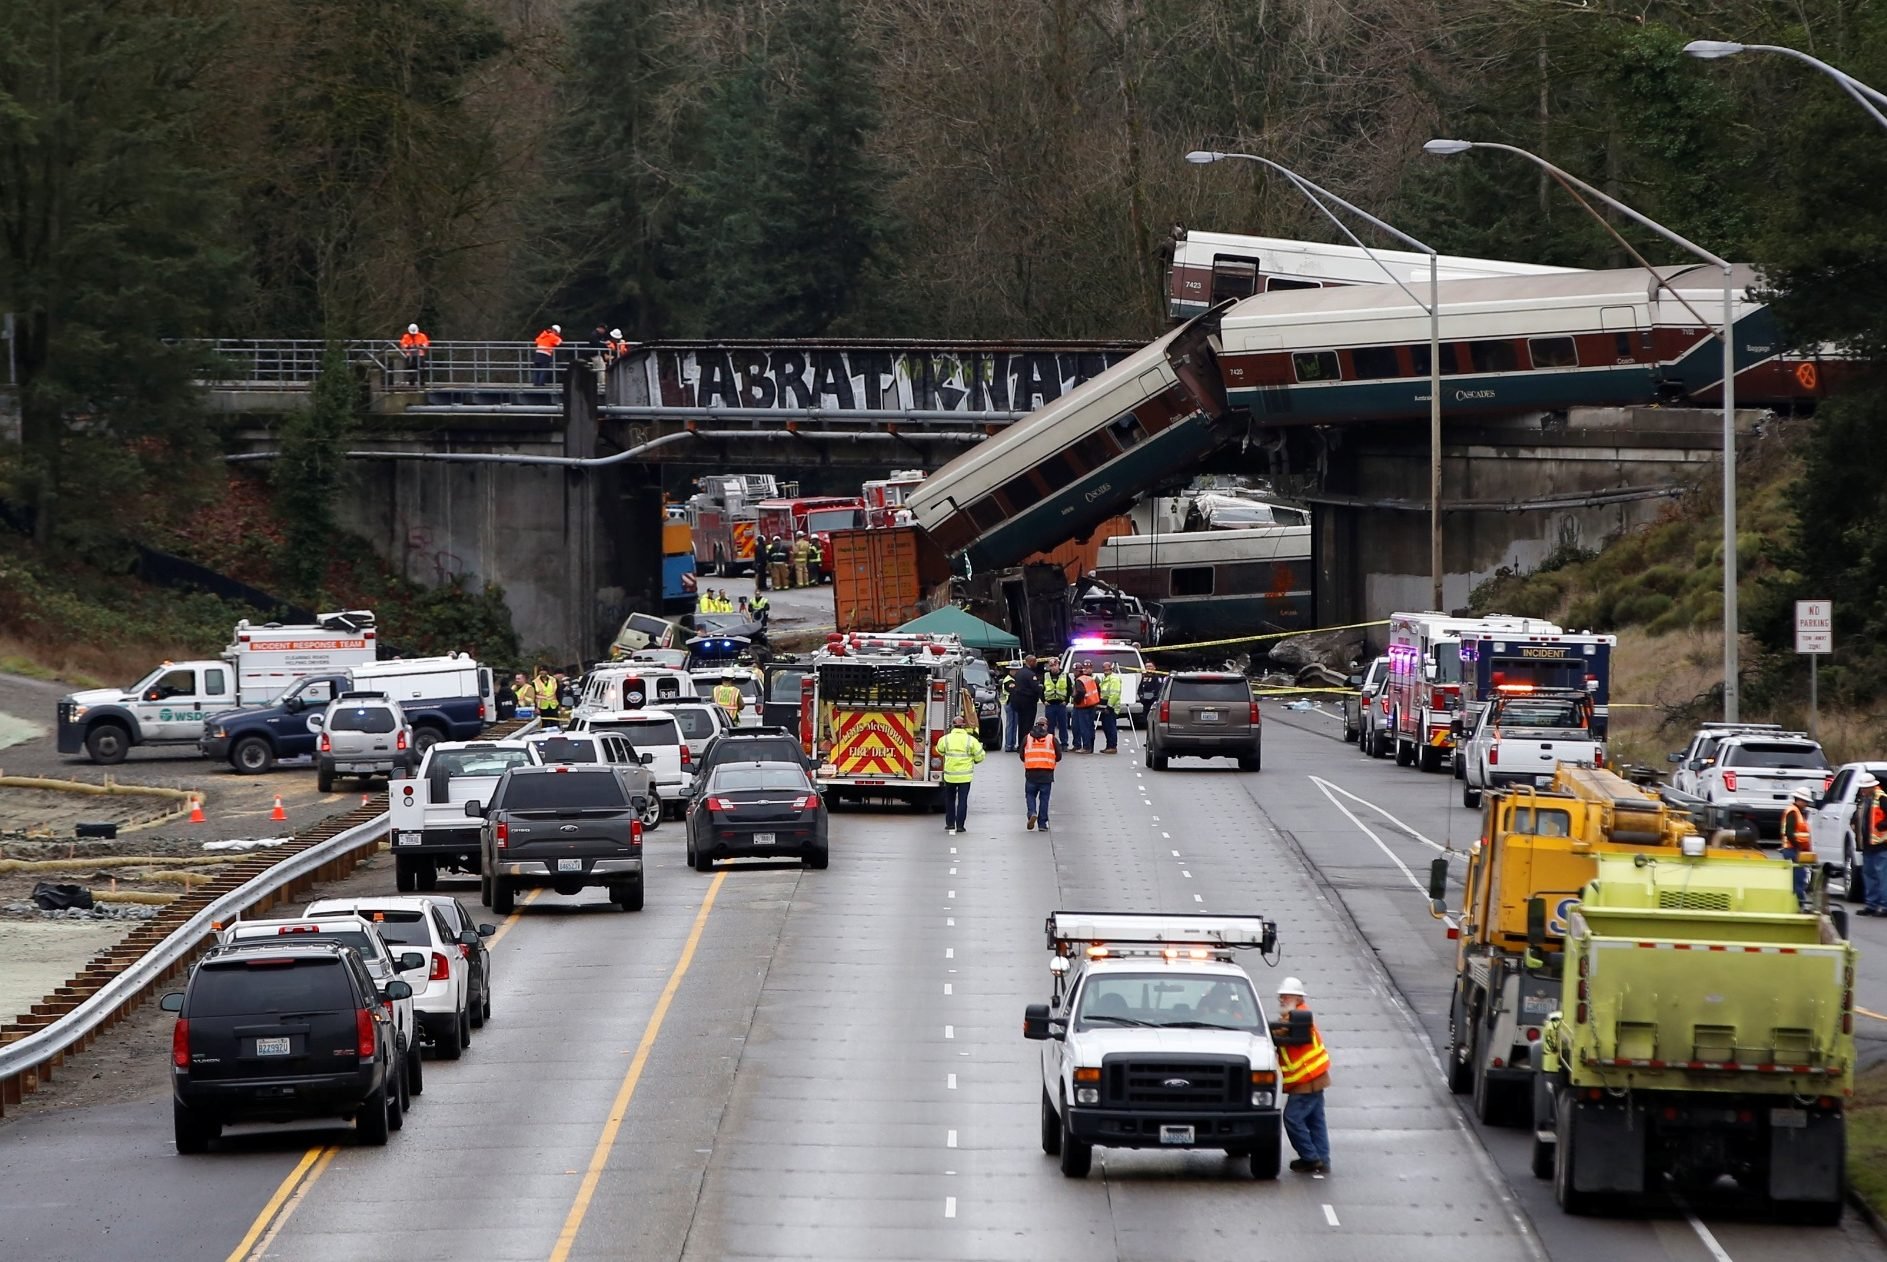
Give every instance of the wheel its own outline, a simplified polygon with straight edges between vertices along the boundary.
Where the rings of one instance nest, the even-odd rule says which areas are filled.
[[[1354,743],[1359,740],[1359,730],[1348,721],[1347,713],[1341,731],[1341,739],[1346,743]]]
[[[1464,807],[1471,808],[1476,808],[1480,806],[1482,797],[1482,791],[1473,787],[1464,780],[1462,791],[1462,802]]]
[[[696,871],[705,873],[711,871],[713,866],[713,860],[707,853],[696,849],[691,858],[692,865]]]
[[[1281,1126],[1274,1126],[1258,1138],[1249,1155],[1250,1167],[1253,1178],[1259,1180],[1275,1180],[1280,1173],[1282,1150]]]
[[[414,864],[415,883],[419,892],[430,892],[436,888],[438,879],[438,869],[436,861],[417,859]]]
[[[514,913],[516,905],[515,892],[508,882],[501,878],[494,876],[492,880],[492,897],[490,905],[495,914],[507,916]]]
[[[472,1038],[469,1008],[459,1011],[457,1023],[458,1036],[461,1049],[469,1048]]]
[[[268,742],[260,737],[253,736],[241,739],[230,752],[229,761],[233,768],[243,774],[260,774],[271,770],[275,764],[275,755]]]
[[[434,1053],[441,1059],[451,1061],[459,1060],[463,1056],[464,1046],[457,1035],[457,1027],[456,1022],[451,1031],[443,1032],[434,1035],[432,1042]]]
[[[1442,750],[1432,745],[1422,745],[1417,754],[1418,769],[1425,773],[1432,773],[1440,770]]]
[[[493,898],[493,884],[491,876],[487,873],[480,873],[480,898],[481,904],[489,908],[492,904]]]
[[[1062,1130],[1060,1120],[1054,1110],[1050,1096],[1044,1086],[1042,1091],[1041,1104],[1040,1141],[1044,1153],[1051,1156],[1057,1156],[1061,1153],[1062,1141]]]
[[[396,888],[401,893],[412,893],[416,890],[417,877],[415,861],[407,856],[396,855]]]
[[[482,1019],[488,1022],[491,1018],[490,979],[488,974],[484,988],[481,992],[480,1014]]]
[[[658,794],[651,793],[640,815],[640,820],[645,831],[653,830],[659,827],[662,821],[664,806]]]
[[[1090,1171],[1092,1162],[1092,1145],[1074,1138],[1065,1119],[1066,1109],[1061,1128],[1060,1153],[1060,1170],[1067,1178],[1078,1179],[1086,1178]]]
[[[115,765],[123,762],[128,754],[130,743],[128,730],[115,723],[100,723],[88,734],[85,744],[90,759],[95,763],[105,765]]]
[[[1456,780],[1465,780],[1466,762],[1458,751],[1451,757],[1452,773]]]
[[[1853,903],[1863,903],[1866,899],[1866,883],[1864,867],[1861,856],[1858,852],[1853,834],[1849,832],[1844,843],[1845,870],[1844,895],[1847,901]]]
[[[1572,1109],[1562,1103],[1557,1125],[1553,1172],[1555,1200],[1564,1212],[1575,1215],[1588,1215],[1595,1211],[1595,1199],[1592,1194],[1579,1191],[1573,1185],[1573,1165],[1575,1158],[1572,1140]]]
[[[1381,759],[1389,756],[1391,743],[1391,739],[1387,734],[1380,732],[1372,732],[1370,756],[1376,759]]]
[[[1415,765],[1416,759],[1414,748],[1411,744],[1399,738],[1395,738],[1394,747],[1395,765],[1405,767]]]
[[[222,1128],[220,1123],[198,1117],[177,1101],[173,1101],[174,1142],[178,1153],[184,1155],[198,1155],[207,1151],[211,1142],[219,1136]]]
[[[1250,755],[1239,756],[1238,765],[1241,771],[1254,772],[1261,770],[1261,747],[1255,745]]]
[[[827,870],[829,863],[829,850],[823,848],[807,854],[805,861],[805,866],[813,870]]]
[[[640,880],[632,884],[627,883],[611,887],[610,892],[611,900],[623,911],[630,912],[642,910],[644,905],[644,885]]]
[[[333,792],[335,776],[332,767],[327,765],[321,765],[317,771],[317,783],[318,791],[324,794]]]
[[[1471,1046],[1463,1046],[1459,1031],[1471,1024],[1471,1018],[1465,1014],[1459,993],[1451,1005],[1450,1042],[1445,1070],[1449,1089],[1455,1095],[1469,1094],[1474,1085],[1473,1052]]]
[[[424,1090],[423,1058],[416,1043],[408,1048],[406,1062],[408,1082],[407,1087],[409,1098],[422,1095]]]
[[[469,1004],[469,1015],[470,1023],[473,1028],[483,1028],[488,1010],[488,1004],[481,995],[477,1002]]]
[[[364,1146],[381,1147],[387,1144],[391,1128],[391,1111],[396,1101],[396,1095],[384,1089],[374,1097],[362,1102],[356,1117],[356,1131],[359,1142]]]
[[[1164,771],[1168,769],[1168,756],[1160,752],[1153,743],[1148,742],[1146,758],[1148,767],[1153,770]]]
[[[1372,729],[1364,728],[1359,732],[1357,744],[1360,755],[1365,758],[1374,758],[1378,756],[1376,752],[1376,736]]]
[[[414,729],[413,740],[415,755],[422,755],[433,745],[444,739],[444,734],[436,728],[429,726],[422,726]]]
[[[401,1063],[398,1071],[391,1075],[394,1080],[389,1092],[388,1120],[390,1130],[395,1131],[403,1129],[406,1110],[410,1101],[406,1072],[404,1066],[406,1051],[402,1046],[400,1054]]]

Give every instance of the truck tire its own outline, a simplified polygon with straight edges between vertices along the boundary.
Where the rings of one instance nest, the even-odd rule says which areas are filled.
[[[1536,1133],[1531,1144],[1530,1169],[1536,1179],[1551,1179],[1554,1175],[1555,1150],[1556,1144],[1548,1143],[1540,1139]]]
[[[516,907],[515,891],[504,878],[495,876],[492,879],[492,892],[491,907],[495,914],[507,916],[513,913]]]
[[[1388,757],[1390,752],[1390,737],[1380,731],[1376,731],[1371,733],[1369,755],[1373,758],[1380,759]]]
[[[422,755],[433,745],[445,739],[446,734],[437,727],[427,724],[415,726],[413,736],[414,752],[415,756]]]
[[[1404,767],[1416,765],[1416,754],[1412,744],[1397,737],[1394,741],[1394,757],[1396,765]]]
[[[415,868],[415,860],[403,855],[395,855],[397,891],[404,894],[415,892],[417,880]]]
[[[332,765],[324,762],[317,767],[317,783],[318,791],[324,794],[333,793],[335,775]]]
[[[1850,832],[1844,841],[1844,865],[1845,869],[1844,896],[1849,903],[1863,903],[1866,899],[1866,884],[1864,866],[1853,836]]]
[[[1282,1154],[1280,1125],[1259,1136],[1249,1155],[1251,1174],[1255,1180],[1275,1180],[1280,1173]]]
[[[415,883],[419,893],[432,892],[437,887],[438,873],[437,861],[423,858],[414,860]]]
[[[1464,807],[1472,809],[1480,807],[1482,799],[1482,791],[1469,784],[1464,777],[1462,792],[1462,802]]]
[[[1238,757],[1238,766],[1241,771],[1252,772],[1260,771],[1262,762],[1261,753],[1261,747],[1255,744],[1250,754]]]
[[[356,1115],[356,1132],[360,1145],[370,1147],[383,1147],[387,1144],[390,1132],[390,1095],[383,1087],[382,1091],[362,1103]]]
[[[1574,1148],[1572,1116],[1574,1110],[1562,1104],[1557,1121],[1553,1176],[1555,1200],[1562,1210],[1568,1214],[1581,1216],[1593,1214],[1598,1207],[1594,1194],[1579,1191],[1574,1187],[1573,1176],[1576,1153]]]
[[[1041,1145],[1045,1155],[1060,1156],[1062,1141],[1062,1129],[1060,1120],[1054,1110],[1051,1099],[1044,1086],[1041,1097]]]
[[[651,831],[659,827],[662,821],[664,807],[658,793],[651,792],[639,816],[640,820],[645,831]]]
[[[1441,750],[1436,746],[1424,744],[1419,748],[1416,759],[1419,770],[1425,773],[1433,773],[1441,769]]]
[[[221,1128],[220,1123],[200,1117],[173,1099],[174,1140],[177,1152],[181,1155],[197,1155],[207,1152],[211,1142],[220,1136]]]
[[[101,722],[93,727],[86,737],[85,745],[89,757],[94,763],[102,765],[118,765],[126,759],[131,744],[129,730],[115,722]]]
[[[229,760],[231,766],[241,774],[261,774],[270,771],[275,765],[275,754],[268,741],[260,736],[251,736],[240,739],[230,751]]]
[[[642,881],[612,885],[609,889],[610,900],[625,912],[633,912],[642,910],[644,906],[644,886]]]
[[[1346,743],[1356,743],[1359,738],[1358,729],[1350,723],[1346,712],[1341,731],[1341,739]]]
[[[491,906],[493,898],[492,879],[489,873],[480,872],[480,900],[482,905],[488,908]]]
[[[1065,1119],[1061,1124],[1060,1157],[1059,1167],[1064,1176],[1073,1179],[1085,1179],[1090,1172],[1092,1161],[1092,1145],[1074,1138]]]
[[[1452,772],[1455,779],[1466,781],[1466,767],[1465,760],[1457,750],[1451,760],[1452,766]]]

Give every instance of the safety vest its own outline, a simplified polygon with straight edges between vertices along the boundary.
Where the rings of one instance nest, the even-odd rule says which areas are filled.
[[[1091,675],[1078,676],[1074,683],[1076,708],[1096,708],[1101,702],[1101,693],[1099,685]]]
[[[617,359],[625,357],[630,353],[631,345],[628,341],[609,341],[607,345],[608,352]]]
[[[1121,677],[1117,674],[1109,673],[1101,676],[1098,682],[1100,690],[1101,699],[1111,708],[1118,709],[1121,698]]]
[[[1068,678],[1064,675],[1050,673],[1043,677],[1043,694],[1044,700],[1051,703],[1066,702],[1070,694]]]
[[[820,545],[816,539],[810,539],[808,545],[808,559],[810,563],[816,565],[822,563],[823,555]]]
[[[1781,842],[1783,846],[1803,850],[1810,849],[1809,832],[1804,814],[1797,806],[1792,804],[1784,810],[1781,819]]]
[[[562,343],[561,335],[548,328],[543,330],[535,337],[534,342],[538,352],[549,353],[555,350]]]
[[[1278,1045],[1276,1049],[1279,1058],[1283,1088],[1288,1094],[1295,1087],[1308,1083],[1327,1074],[1329,1070],[1329,1055],[1314,1021],[1311,1025],[1309,1043],[1293,1046]]]
[[[743,698],[737,686],[729,684],[719,684],[712,691],[713,701],[731,716],[738,717],[741,707]]]
[[[540,675],[533,680],[533,687],[537,700],[537,709],[555,709],[558,703],[557,688],[554,676]]]
[[[770,601],[765,595],[759,595],[750,603],[750,610],[757,615],[766,613],[770,607]]]
[[[400,345],[403,350],[423,352],[430,346],[429,336],[423,332],[403,334],[400,340]]]
[[[1056,738],[1050,734],[1039,738],[1032,735],[1025,738],[1023,750],[1023,763],[1025,770],[1043,770],[1052,772],[1056,766]]]
[[[983,761],[986,752],[980,741],[965,729],[954,728],[938,741],[937,749],[944,761],[942,778],[945,783],[968,783],[972,778],[974,765]]]

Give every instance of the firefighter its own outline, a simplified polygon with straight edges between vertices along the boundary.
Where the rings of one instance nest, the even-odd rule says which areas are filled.
[[[803,588],[809,585],[808,572],[812,551],[806,532],[798,531],[791,549],[794,586]]]
[[[738,726],[744,703],[744,699],[732,675],[724,675],[719,683],[712,691],[712,700],[726,712],[731,725]]]
[[[775,534],[768,544],[767,557],[772,588],[782,590],[791,588],[790,550],[782,535]]]

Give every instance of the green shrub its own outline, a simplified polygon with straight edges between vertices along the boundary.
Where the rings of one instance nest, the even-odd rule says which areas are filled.
[[[1622,597],[1611,610],[1615,626],[1637,625],[1654,621],[1675,607],[1676,603],[1671,596],[1660,591],[1643,591]]]

